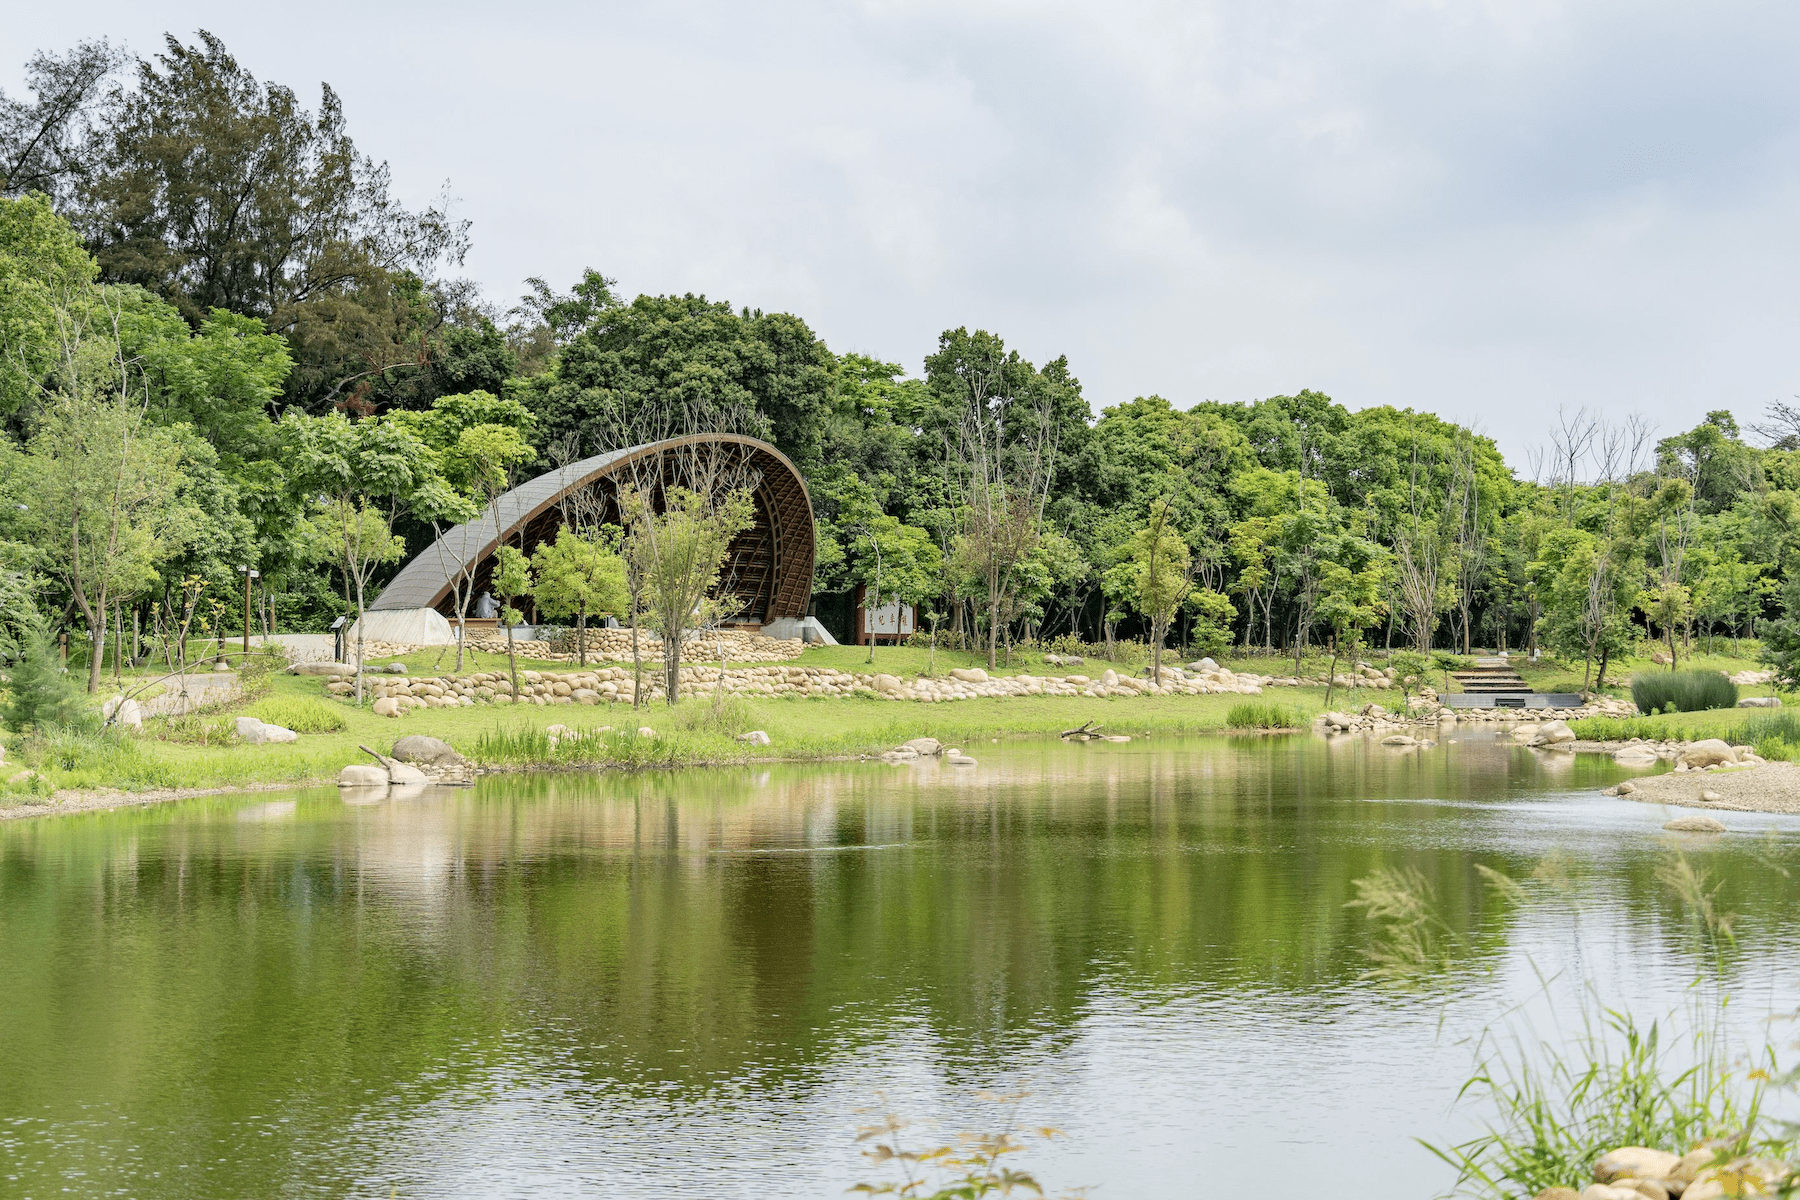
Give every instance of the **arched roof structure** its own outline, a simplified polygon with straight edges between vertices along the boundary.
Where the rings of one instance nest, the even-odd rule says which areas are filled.
[[[751,492],[753,524],[732,542],[721,583],[741,601],[735,622],[758,624],[804,616],[809,603],[815,562],[816,543],[809,493],[797,469],[780,451],[766,442],[736,434],[706,434],[655,442],[594,456],[547,473],[499,496],[477,520],[452,528],[410,561],[369,607],[371,611],[431,608],[454,617],[457,578],[467,564],[475,563],[473,596],[488,590],[495,552],[501,544],[521,544],[526,552],[551,539],[565,522],[565,507],[580,501],[602,521],[619,523],[618,488],[623,481],[680,482],[674,475],[682,455],[723,454],[730,456],[732,473]]]

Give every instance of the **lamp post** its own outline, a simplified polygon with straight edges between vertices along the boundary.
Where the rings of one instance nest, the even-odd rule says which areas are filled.
[[[260,571],[241,564],[236,569],[244,578],[244,612],[242,648],[245,655],[249,653],[251,618],[251,587],[252,581],[260,578]]]

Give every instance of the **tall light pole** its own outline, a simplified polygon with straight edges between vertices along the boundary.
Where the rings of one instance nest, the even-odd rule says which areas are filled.
[[[242,648],[245,655],[249,654],[250,644],[251,614],[251,587],[252,581],[260,578],[260,571],[241,564],[236,569],[244,578],[244,615]]]

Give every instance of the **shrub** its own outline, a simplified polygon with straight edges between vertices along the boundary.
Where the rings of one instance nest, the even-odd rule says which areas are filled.
[[[249,714],[269,724],[281,726],[302,734],[337,732],[347,728],[347,721],[341,713],[322,701],[314,698],[281,696],[265,698],[249,709]]]
[[[1687,712],[1735,707],[1738,699],[1738,688],[1721,672],[1714,670],[1688,670],[1671,672],[1653,672],[1636,675],[1631,680],[1632,699],[1640,711],[1647,714],[1672,711]]]
[[[60,662],[48,631],[38,627],[24,634],[21,660],[11,671],[7,698],[0,714],[6,727],[14,732],[32,729],[87,729],[98,725],[98,716],[81,687]]]
[[[697,698],[679,703],[668,718],[675,729],[691,732],[710,732],[733,737],[750,730],[753,718],[748,701],[738,696],[728,696],[723,698]]]
[[[237,665],[239,685],[245,700],[256,700],[267,696],[272,687],[273,675],[287,667],[287,661],[277,648],[270,646],[259,646],[246,655],[240,657]]]
[[[1229,729],[1278,729],[1301,728],[1307,723],[1297,710],[1284,705],[1254,701],[1235,704],[1227,713],[1226,724]]]
[[[234,737],[234,722],[201,712],[195,712],[182,715],[151,719],[144,724],[148,735],[158,740],[181,744],[218,746],[230,744]]]

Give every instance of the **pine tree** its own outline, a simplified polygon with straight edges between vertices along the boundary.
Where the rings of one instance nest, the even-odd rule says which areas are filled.
[[[96,718],[80,688],[62,665],[49,633],[40,627],[26,630],[21,639],[22,658],[11,672],[8,692],[0,711],[0,719],[9,730],[17,732],[29,729],[92,727]]]

